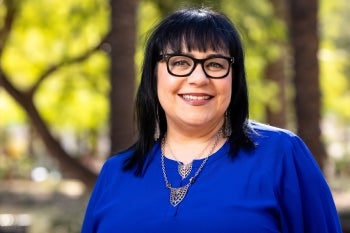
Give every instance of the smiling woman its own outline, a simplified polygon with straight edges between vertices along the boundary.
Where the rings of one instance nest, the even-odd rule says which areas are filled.
[[[291,132],[250,121],[248,117],[248,97],[245,73],[243,51],[239,36],[232,22],[224,15],[205,8],[199,9],[186,9],[175,12],[165,19],[155,28],[148,41],[140,85],[137,93],[136,110],[139,136],[135,144],[129,149],[109,159],[104,165],[88,205],[82,230],[83,233],[102,232],[157,232],[182,233],[205,232],[284,233],[341,233],[339,221],[330,190],[320,170],[306,146],[301,139]]]

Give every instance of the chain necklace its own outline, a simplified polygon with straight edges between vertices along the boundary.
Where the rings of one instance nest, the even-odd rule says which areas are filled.
[[[219,141],[219,139],[221,135],[221,129],[216,135],[215,141],[209,153],[205,158],[194,175],[190,178],[188,183],[185,185],[177,188],[173,187],[172,186],[168,179],[166,172],[164,158],[165,142],[165,138],[167,137],[164,137],[161,143],[161,162],[162,170],[166,186],[170,191],[170,204],[174,206],[175,207],[176,206],[183,200],[187,193],[188,189],[195,181],[201,171],[206,163],[209,157],[213,152]]]
[[[164,138],[164,148],[167,146],[168,149],[173,158],[177,161],[178,165],[178,172],[180,176],[184,179],[191,173],[192,169],[193,160],[191,163],[185,164],[177,159],[177,158],[171,148],[169,144],[166,143],[166,138]],[[212,140],[209,140],[209,141],[205,147],[194,159],[200,158],[209,146],[211,141]],[[165,152],[165,149],[164,150]]]

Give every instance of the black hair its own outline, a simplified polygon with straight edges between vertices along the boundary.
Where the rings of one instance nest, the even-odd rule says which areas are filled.
[[[232,77],[232,91],[231,100],[227,110],[228,117],[231,123],[232,133],[229,137],[230,147],[230,154],[233,158],[239,149],[250,149],[254,147],[254,143],[250,137],[250,128],[248,122],[249,109],[248,98],[244,61],[244,55],[243,46],[238,32],[232,22],[224,15],[206,8],[190,8],[177,11],[170,15],[159,23],[154,29],[149,38],[146,46],[140,84],[137,92],[135,110],[137,124],[139,136],[136,142],[133,146],[133,155],[125,161],[124,170],[130,170],[134,168],[136,175],[141,175],[147,165],[150,153],[155,143],[154,136],[156,132],[157,124],[159,127],[159,137],[161,140],[167,130],[165,113],[159,102],[157,94],[157,84],[156,69],[159,55],[170,49],[175,53],[180,52],[184,49],[184,45],[188,51],[195,50],[203,52],[209,49],[215,51],[229,51],[229,56],[234,57]]]

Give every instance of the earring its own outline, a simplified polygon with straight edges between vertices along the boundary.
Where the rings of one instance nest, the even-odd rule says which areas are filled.
[[[232,133],[232,131],[231,120],[230,120],[228,112],[226,110],[225,115],[225,119],[223,129],[223,133],[226,138],[230,137]]]
[[[156,122],[154,136],[154,140],[157,141],[158,140],[160,136],[160,133],[159,124],[157,120]]]

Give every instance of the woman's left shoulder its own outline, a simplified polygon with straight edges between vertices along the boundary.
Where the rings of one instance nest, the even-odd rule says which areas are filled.
[[[281,128],[267,124],[255,121],[250,121],[249,124],[250,127],[255,134],[263,136],[275,136],[279,135],[282,136],[284,135],[290,137],[294,137],[297,135],[291,131],[287,129]]]
[[[301,140],[295,133],[290,130],[277,127],[262,123],[253,121],[252,120],[249,124],[251,131],[251,135],[254,141],[263,141],[261,140],[277,141],[282,142],[282,141],[286,142],[296,140]]]
[[[251,136],[259,152],[262,150],[268,152],[273,152],[271,151],[277,152],[280,154],[290,153],[293,154],[302,152],[303,153],[310,154],[310,152],[304,141],[296,134],[290,130],[284,129],[261,123],[252,121],[248,124],[250,124],[251,132]]]

